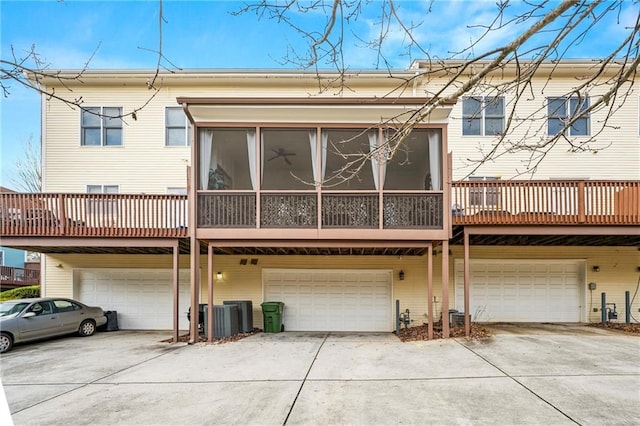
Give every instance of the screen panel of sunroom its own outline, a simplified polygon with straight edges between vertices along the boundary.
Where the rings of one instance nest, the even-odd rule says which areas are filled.
[[[373,190],[378,189],[378,162],[375,157],[376,153],[378,129],[323,129],[321,133],[322,147],[321,178],[323,189],[328,190]]]
[[[389,157],[384,165],[384,190],[431,190],[438,191],[442,190],[442,156],[441,131],[430,129],[414,129],[404,140],[399,142],[394,139],[395,132],[390,130],[385,132],[385,143],[388,144]]]
[[[226,129],[221,128],[206,128],[200,130],[199,140],[198,190],[251,190],[257,188],[256,156],[256,134],[253,128]]]
[[[317,155],[317,129],[261,129],[261,189],[266,190],[313,190],[315,186],[315,172],[314,161]]]

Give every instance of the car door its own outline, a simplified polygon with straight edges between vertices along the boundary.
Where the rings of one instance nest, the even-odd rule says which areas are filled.
[[[78,330],[80,323],[85,319],[86,315],[84,311],[80,305],[76,304],[71,301],[63,299],[57,299],[52,302],[56,311],[63,331],[67,333],[70,333]]]
[[[58,316],[55,312],[52,305],[49,301],[34,302],[34,303],[26,309],[19,319],[18,327],[20,332],[21,340],[28,340],[42,338],[56,335],[61,333],[61,325]],[[32,316],[23,317],[28,313],[32,313],[36,315]]]

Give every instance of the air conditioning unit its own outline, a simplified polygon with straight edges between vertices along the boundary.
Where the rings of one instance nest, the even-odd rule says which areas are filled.
[[[241,300],[237,301],[223,301],[224,305],[238,305],[239,323],[239,332],[246,333],[253,331],[253,315],[252,300]]]
[[[239,333],[239,323],[238,305],[214,305],[213,325],[214,327],[214,338],[219,338],[232,336]],[[208,339],[208,305],[204,305],[204,334]]]

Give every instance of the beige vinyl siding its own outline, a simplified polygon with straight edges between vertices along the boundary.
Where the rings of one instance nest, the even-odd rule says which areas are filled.
[[[91,184],[120,185],[120,193],[166,193],[166,187],[186,187],[187,167],[190,163],[190,147],[165,147],[164,110],[166,106],[176,106],[175,99],[167,96],[166,92],[161,92],[151,103],[137,113],[137,121],[127,116],[123,125],[123,146],[96,147],[80,145],[80,112],[54,102],[47,103],[47,134],[45,152],[46,160],[44,174],[45,188],[47,192],[86,192],[86,185]],[[151,93],[147,91],[137,91],[124,88],[109,88],[109,91],[100,90],[88,91],[83,97],[86,106],[121,106],[126,114],[143,104]]]
[[[150,268],[173,269],[173,259],[171,255],[113,255],[103,254],[99,255],[91,254],[87,255],[79,254],[50,254],[45,257],[46,296],[61,297],[74,297],[73,278],[73,268],[80,268],[88,269],[95,268],[109,268],[120,269],[139,268],[146,269]],[[190,265],[189,256],[180,256],[180,269],[188,269]]]
[[[413,326],[423,324],[427,319],[427,260],[425,256],[405,256],[401,258],[390,256],[225,256],[214,256],[214,272],[223,271],[223,282],[214,281],[214,303],[219,304],[224,300],[252,300],[254,305],[254,321],[256,326],[262,327],[260,304],[263,300],[262,269],[380,269],[393,271],[393,307],[395,316],[395,300],[399,298],[401,310],[410,309]],[[616,303],[620,321],[624,321],[624,292],[629,290],[633,296],[640,274],[637,269],[640,264],[640,252],[634,247],[607,248],[603,247],[508,247],[509,259],[567,259],[584,260],[586,267],[583,284],[585,296],[583,309],[590,322],[599,322],[601,312],[593,312],[593,308],[600,308],[600,294],[606,291],[608,302]],[[171,256],[135,255],[48,255],[46,265],[47,286],[45,295],[73,297],[73,268],[172,268]],[[435,320],[439,320],[442,306],[441,275],[441,254],[433,257],[434,276]],[[471,247],[472,259],[504,259],[505,247]],[[450,260],[449,307],[454,307],[454,259],[463,257],[462,246],[453,246]],[[201,287],[200,300],[204,303],[207,299],[207,265],[206,256],[201,256]],[[640,296],[636,296],[631,313],[640,320]],[[240,265],[241,258],[258,259],[258,265]],[[189,256],[180,256],[180,269],[189,268]],[[588,282],[595,282],[598,288],[590,293],[586,288]],[[404,270],[405,278],[402,282],[397,276],[400,270]],[[600,272],[592,272],[593,265],[600,266]],[[56,268],[59,263],[63,268]]]
[[[240,88],[183,86],[163,89],[149,101],[152,93],[145,88],[110,86],[101,88],[88,86],[82,89],[84,106],[121,106],[125,115],[150,102],[136,113],[138,120],[133,120],[130,116],[124,117],[122,146],[97,147],[80,145],[80,111],[71,109],[59,101],[52,100],[46,103],[46,124],[47,132],[43,155],[45,159],[44,175],[45,191],[50,192],[86,192],[86,184],[97,184],[120,185],[120,193],[166,193],[166,187],[186,187],[187,166],[191,164],[191,147],[165,147],[165,106],[177,106],[176,96],[263,96],[268,97],[307,96],[308,92],[293,88],[267,88],[254,86]],[[372,88],[356,94],[360,96],[381,95]],[[291,117],[287,115],[276,121],[286,122]]]
[[[640,139],[638,135],[638,96],[634,96],[632,91],[632,95],[623,100],[617,99],[613,117],[608,121],[608,126],[601,132],[602,123],[606,117],[608,108],[592,114],[590,120],[591,135],[596,139],[588,145],[599,152],[570,152],[568,142],[560,140],[538,166],[532,178],[539,179],[557,178],[573,179],[577,178],[592,179],[640,179]],[[547,136],[547,119],[546,98],[565,94],[574,86],[581,83],[574,78],[566,78],[558,77],[548,82],[544,80],[536,80],[532,86],[535,97],[527,96],[525,100],[519,102],[512,132],[507,139],[513,141],[525,139],[534,142]],[[487,153],[493,148],[496,138],[492,136],[462,136],[462,104],[460,100],[454,107],[450,115],[448,130],[448,146],[453,155],[453,179],[457,180],[465,178],[477,164],[468,160],[480,160],[483,153]],[[518,177],[517,172],[525,169],[527,165],[536,163],[530,152],[520,152],[498,157],[482,165],[474,174],[478,176],[496,176],[504,178],[528,178],[529,174]],[[591,104],[595,103],[604,88],[600,87],[589,92]],[[513,99],[512,95],[507,94],[505,98],[508,117]],[[570,138],[576,142],[587,141],[588,137],[581,136]],[[504,153],[506,147],[502,145],[497,154]],[[534,114],[533,120],[524,121],[530,114]]]
[[[167,187],[186,187],[186,168],[190,163],[190,147],[165,147],[164,110],[166,106],[177,106],[176,96],[234,96],[265,97],[308,96],[314,87],[302,85],[294,79],[282,80],[277,84],[261,80],[243,85],[224,85],[222,81],[201,86],[186,85],[166,86],[149,102],[150,92],[141,81],[139,85],[95,87],[87,83],[81,88],[85,106],[121,106],[126,114],[150,102],[137,113],[137,120],[127,117],[123,126],[123,147],[80,147],[80,112],[54,100],[45,103],[46,132],[44,181],[46,192],[85,192],[87,184],[119,184],[121,193],[165,193]],[[534,178],[640,179],[640,138],[638,134],[638,96],[628,96],[622,108],[617,111],[607,127],[590,146],[600,150],[597,154],[586,152],[568,152],[567,144],[561,141],[538,166]],[[449,149],[453,155],[453,179],[462,179],[470,172],[471,166],[466,159],[476,159],[493,144],[494,137],[461,136],[461,101],[452,110],[448,127]],[[531,132],[535,130],[546,136],[546,97],[566,93],[568,89],[576,84],[575,79],[558,77],[549,82],[535,81],[534,90],[545,93],[520,104],[516,118],[524,118],[538,109],[535,122],[521,124],[509,139],[536,138]],[[529,162],[529,153],[512,153],[481,166],[475,175],[511,178]],[[352,96],[378,96],[388,90],[382,81],[380,86],[358,85]],[[596,132],[606,112],[602,111],[591,115],[592,135]],[[595,90],[590,94],[592,104],[598,95]],[[508,111],[511,99],[506,96]],[[281,117],[284,123],[292,117]],[[430,81],[426,87],[438,84]],[[576,141],[585,140],[577,136]]]

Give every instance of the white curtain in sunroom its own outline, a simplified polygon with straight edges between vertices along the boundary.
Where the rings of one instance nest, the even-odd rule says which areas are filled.
[[[203,129],[200,134],[199,149],[199,153],[200,167],[199,171],[200,189],[204,190],[208,190],[209,172],[212,161],[211,154],[212,152],[214,129]]]
[[[429,144],[430,172],[431,176],[432,190],[442,190],[442,178],[441,155],[441,146],[440,133],[437,131],[430,131],[428,134]]]
[[[248,129],[246,133],[247,143],[248,160],[249,164],[249,170],[252,187],[253,190],[257,190],[258,185],[257,182],[256,157],[256,131],[253,129]]]

